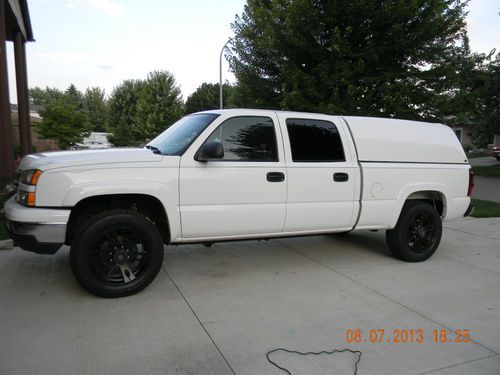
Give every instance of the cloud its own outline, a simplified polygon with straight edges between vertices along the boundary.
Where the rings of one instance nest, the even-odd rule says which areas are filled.
[[[115,70],[115,67],[111,65],[101,64],[97,66],[99,67],[97,68],[104,70],[109,70],[107,71]]]
[[[125,14],[125,7],[122,5],[118,3],[111,0],[86,0],[87,4],[108,14],[114,16],[121,16]]]
[[[62,52],[44,53],[35,55],[39,59],[43,59],[59,63],[71,63],[84,61],[89,59],[89,56],[86,54],[76,52],[60,51]]]
[[[78,5],[85,6],[99,10],[109,15],[117,17],[124,15],[126,11],[125,7],[121,4],[113,0],[66,0],[66,6],[70,8],[74,8]]]

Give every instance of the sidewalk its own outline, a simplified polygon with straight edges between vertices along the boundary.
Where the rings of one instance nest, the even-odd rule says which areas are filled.
[[[500,178],[488,177],[483,177],[475,176],[475,185],[472,197],[479,199],[492,201],[500,203]]]

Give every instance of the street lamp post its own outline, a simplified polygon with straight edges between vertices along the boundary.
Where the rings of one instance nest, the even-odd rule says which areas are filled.
[[[219,89],[220,89],[219,95],[220,99],[220,109],[223,109],[223,92],[222,73],[222,61],[223,53],[228,44],[232,41],[231,37],[224,45],[221,50],[220,54],[219,65],[220,80],[219,81],[220,85]]]

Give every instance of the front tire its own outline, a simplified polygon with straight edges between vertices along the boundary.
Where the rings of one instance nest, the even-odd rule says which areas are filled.
[[[439,245],[442,234],[442,223],[440,215],[433,206],[427,203],[420,201],[406,201],[396,225],[394,229],[386,231],[386,238],[388,246],[393,255],[399,259],[409,262],[421,262],[431,257]]]
[[[142,290],[152,282],[158,273],[162,265],[164,255],[163,240],[154,223],[144,216],[134,212],[125,210],[111,210],[92,217],[86,224],[79,228],[72,242],[70,253],[70,262],[72,271],[77,281],[84,289],[97,296],[109,298],[122,297],[132,295]]]

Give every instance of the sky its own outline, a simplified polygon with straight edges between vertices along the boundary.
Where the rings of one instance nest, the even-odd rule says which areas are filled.
[[[167,70],[174,74],[185,100],[203,82],[219,82],[219,57],[222,46],[233,34],[230,26],[236,15],[243,12],[245,0],[150,0],[144,1],[128,0],[28,0],[33,31],[36,42],[27,44],[28,70],[29,87],[54,87],[64,90],[72,83],[83,92],[87,87],[100,86],[109,95],[114,87],[126,79],[145,79],[148,73],[154,70]],[[488,52],[495,47],[500,52],[500,0],[470,0],[467,22],[471,48],[475,52]],[[13,103],[17,102],[15,87],[13,54],[12,45],[8,42],[10,96]],[[234,83],[234,77],[228,70],[228,63],[223,61],[223,79]]]

